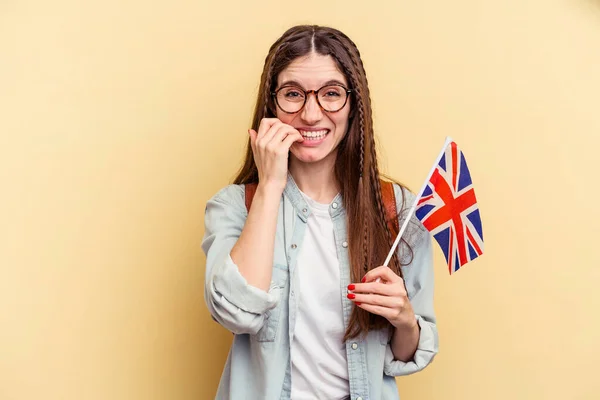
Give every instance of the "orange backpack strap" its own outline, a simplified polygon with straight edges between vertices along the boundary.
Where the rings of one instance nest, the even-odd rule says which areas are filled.
[[[245,184],[245,203],[247,211],[249,212],[253,199],[257,189],[257,183],[248,183],[250,184]]]
[[[393,239],[395,239],[399,231],[399,227],[396,206],[396,199],[393,184],[387,181],[382,180],[380,181],[383,201],[384,202],[385,218],[388,224],[388,228],[392,234]],[[250,183],[245,185],[245,203],[247,211],[250,210],[253,199],[257,189],[257,183]]]
[[[388,181],[380,180],[383,202],[384,203],[385,217],[389,229],[392,235],[394,241],[399,232],[399,228],[398,217],[396,206],[396,199],[394,190],[393,183]]]

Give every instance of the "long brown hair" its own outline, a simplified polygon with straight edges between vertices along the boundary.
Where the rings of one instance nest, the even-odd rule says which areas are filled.
[[[351,282],[359,282],[368,270],[383,264],[394,238],[387,228],[381,189],[373,127],[371,103],[367,79],[359,51],[351,39],[336,29],[312,25],[303,25],[290,28],[272,45],[266,58],[253,118],[252,129],[257,130],[262,119],[276,117],[274,100],[271,94],[276,86],[278,76],[293,60],[313,52],[322,55],[330,55],[337,63],[338,67],[345,75],[352,90],[350,101],[351,109],[347,133],[338,146],[335,168],[335,176],[341,191],[347,215],[349,254],[351,266]],[[344,339],[344,341],[374,329],[389,327],[389,322],[383,318],[354,306]],[[245,161],[233,183],[239,184],[258,183],[258,173],[249,140]],[[388,266],[398,275],[403,276],[398,258],[395,253]]]

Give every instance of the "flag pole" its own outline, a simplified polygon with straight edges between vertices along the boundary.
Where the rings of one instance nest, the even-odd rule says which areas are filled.
[[[393,255],[406,228],[408,223],[412,217],[413,214],[420,199],[428,184],[430,179],[438,165],[440,160],[444,154],[448,145],[453,141],[451,137],[447,136],[443,147],[436,159],[432,167],[414,201],[406,217],[391,249],[383,265],[387,267]]]

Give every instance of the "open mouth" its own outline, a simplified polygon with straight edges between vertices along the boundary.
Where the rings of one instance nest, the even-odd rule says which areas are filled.
[[[312,141],[317,141],[323,139],[329,132],[329,130],[325,129],[327,130],[311,131],[307,131],[299,130],[300,134],[302,135],[305,140]]]

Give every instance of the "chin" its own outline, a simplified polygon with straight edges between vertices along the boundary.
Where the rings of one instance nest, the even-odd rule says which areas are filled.
[[[299,161],[305,163],[312,163],[317,162],[325,158],[316,154],[307,154],[303,152],[300,153],[293,153],[294,157]]]
[[[330,152],[319,149],[308,149],[305,148],[301,149],[292,149],[292,155],[299,161],[305,163],[316,163],[321,161],[327,158],[330,154]]]

